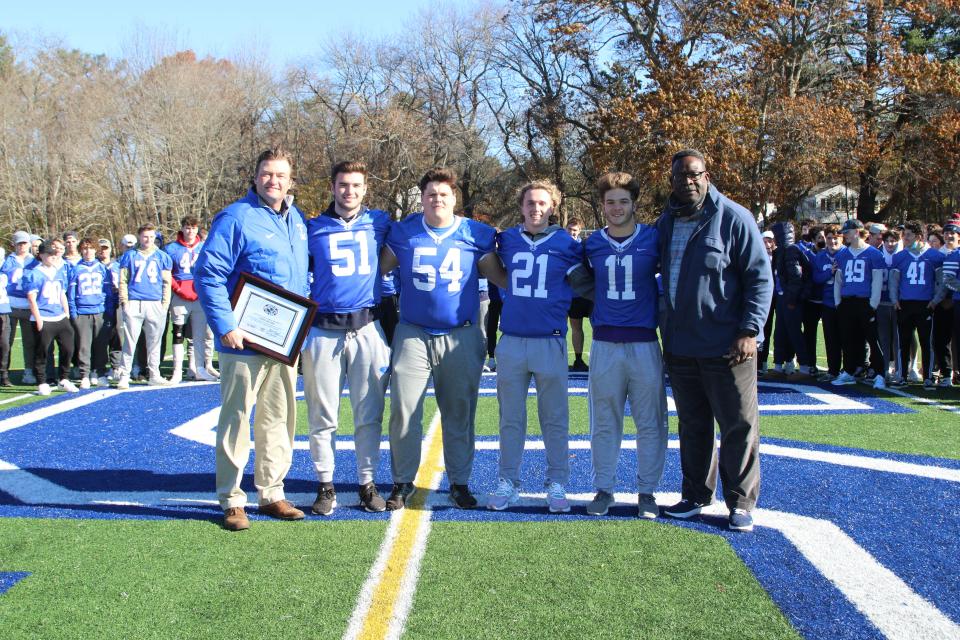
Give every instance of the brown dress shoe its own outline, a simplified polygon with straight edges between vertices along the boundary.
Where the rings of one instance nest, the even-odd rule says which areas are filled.
[[[269,504],[259,506],[258,511],[262,514],[275,518],[285,520],[297,520],[305,518],[304,512],[296,508],[293,504],[286,500],[280,500]]]
[[[224,529],[231,531],[239,531],[249,529],[249,521],[242,507],[228,508],[224,512],[223,525]]]

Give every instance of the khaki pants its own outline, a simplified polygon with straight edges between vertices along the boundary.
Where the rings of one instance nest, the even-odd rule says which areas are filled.
[[[216,488],[221,508],[243,507],[246,503],[246,494],[240,488],[243,472],[249,458],[250,442],[250,415],[256,403],[253,431],[255,457],[254,466],[254,481],[259,493],[258,505],[263,505],[284,499],[283,481],[291,465],[296,423],[296,366],[289,366],[261,355],[240,355],[221,353],[221,410],[217,427],[216,450]]]

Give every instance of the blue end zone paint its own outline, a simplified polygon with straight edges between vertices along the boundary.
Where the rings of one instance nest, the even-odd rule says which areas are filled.
[[[67,422],[62,414],[0,434],[0,459],[17,466],[56,490],[79,492],[121,492],[195,493],[208,500],[213,500],[213,448],[171,435],[168,430],[219,405],[219,390],[215,384],[121,394],[72,411]],[[885,566],[952,619],[960,622],[960,570],[955,562],[960,538],[960,484],[769,455],[762,457],[761,508],[831,520]],[[730,534],[723,518],[703,518],[688,522],[660,519],[657,526],[679,526],[725,537],[796,627],[807,637],[877,637],[877,631],[778,532],[760,527],[751,535]],[[220,520],[219,506],[204,503],[140,506],[117,504],[72,504],[57,500],[55,495],[21,502],[8,490],[4,478],[18,472],[0,470],[0,517]],[[436,521],[510,522],[588,520],[581,503],[570,515],[550,515],[539,505],[497,513],[485,510],[460,511],[440,502],[432,514]],[[814,451],[829,451],[957,469],[960,461],[872,452],[765,438],[764,442]],[[317,484],[307,450],[297,450],[286,484],[288,493],[313,494]],[[472,486],[479,495],[492,490],[497,478],[497,451],[477,450]],[[589,449],[572,449],[570,493],[592,493]],[[542,449],[524,453],[523,492],[542,493],[546,461]],[[341,494],[356,490],[355,460],[351,450],[337,453],[336,485]],[[636,468],[636,452],[627,447],[620,456],[618,492],[632,492]],[[669,449],[661,491],[679,491],[680,476],[678,451]],[[904,408],[849,387],[841,394],[890,412]],[[385,520],[388,514],[368,514],[354,504],[340,504],[333,518]],[[376,476],[383,492],[389,489],[389,457],[384,450]],[[634,519],[635,506],[622,505],[610,510],[612,519]],[[788,400],[761,400],[761,404],[802,404],[801,394],[787,390]],[[255,501],[251,458],[243,486]],[[42,404],[3,411],[0,416],[23,415]],[[323,519],[309,516],[304,526],[322,526]],[[438,498],[448,489],[444,483]],[[66,395],[51,401],[64,402]]]
[[[31,575],[31,572],[0,572],[0,595],[4,594],[20,581]]]

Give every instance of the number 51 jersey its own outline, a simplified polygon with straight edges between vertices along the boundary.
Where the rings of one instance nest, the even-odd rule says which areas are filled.
[[[479,307],[478,262],[485,255],[495,250],[495,231],[491,226],[455,215],[452,226],[442,229],[433,229],[426,224],[423,213],[414,214],[391,226],[385,243],[398,259],[400,274],[400,313],[401,321],[439,332],[477,322]]]
[[[318,311],[322,313],[350,313],[374,306],[380,302],[379,274],[379,253],[390,225],[388,214],[380,210],[363,210],[349,221],[326,213],[307,221],[308,235],[308,250],[312,263],[311,298],[319,304]]]
[[[558,227],[536,241],[523,232],[522,224],[498,234],[498,253],[508,273],[508,288],[503,293],[503,308],[501,313],[500,328],[504,334],[521,337],[565,336],[567,328],[567,314],[574,294],[566,279],[567,274],[583,262],[583,246]]]

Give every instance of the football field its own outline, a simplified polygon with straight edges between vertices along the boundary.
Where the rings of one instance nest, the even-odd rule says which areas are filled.
[[[339,506],[331,517],[284,523],[253,516],[249,532],[223,532],[213,487],[213,440],[220,395],[216,384],[196,383],[161,389],[136,386],[128,392],[99,389],[38,399],[24,387],[0,392],[0,439],[0,632],[3,638],[383,638],[798,638],[960,638],[960,394],[957,390],[876,392],[867,387],[760,383],[762,486],[753,534],[729,533],[722,504],[694,521],[636,519],[636,454],[629,416],[619,470],[618,503],[605,518],[590,518],[583,509],[592,496],[585,376],[570,376],[572,514],[549,515],[543,505],[544,451],[537,427],[535,389],[528,400],[529,440],[525,454],[521,504],[504,512],[456,510],[449,505],[439,434],[443,423],[431,398],[427,401],[423,462],[411,508],[392,514],[367,514],[357,506],[349,402],[343,403],[336,476]],[[495,374],[484,374],[478,410],[478,446],[471,485],[481,498],[495,487],[497,462]],[[306,414],[303,400],[293,466],[286,482],[288,497],[303,508],[311,503],[317,486],[306,443]],[[680,469],[671,401],[671,437],[658,501],[662,507],[679,499]],[[385,436],[377,479],[382,492],[390,491],[389,454]],[[255,502],[251,466],[244,487]]]

